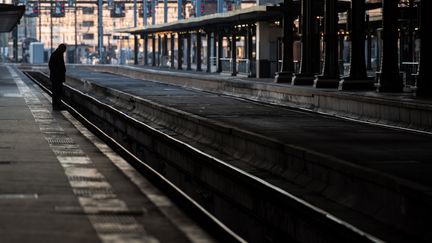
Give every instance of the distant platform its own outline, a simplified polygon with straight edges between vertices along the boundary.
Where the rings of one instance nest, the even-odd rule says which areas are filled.
[[[91,70],[103,72],[109,72],[135,78],[149,80],[228,95],[279,105],[298,108],[345,118],[427,132],[432,132],[432,99],[417,98],[413,92],[397,93],[378,93],[374,91],[339,91],[335,89],[314,88],[310,86],[294,86],[290,84],[275,83],[273,79],[261,79],[242,77],[235,77],[213,73],[189,71],[182,71],[166,68],[154,68],[146,66],[96,65],[83,65]]]

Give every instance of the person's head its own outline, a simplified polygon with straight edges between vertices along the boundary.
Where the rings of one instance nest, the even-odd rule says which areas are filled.
[[[59,45],[57,49],[61,52],[64,53],[66,50],[66,44],[63,43]]]

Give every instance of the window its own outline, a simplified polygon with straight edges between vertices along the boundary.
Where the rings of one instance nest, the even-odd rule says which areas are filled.
[[[83,7],[82,9],[82,13],[85,14],[89,15],[94,13],[94,7]]]
[[[83,39],[86,40],[90,40],[94,39],[94,34],[90,33],[86,33],[88,34],[83,34]]]
[[[83,21],[82,26],[87,27],[95,26],[94,25],[94,21]]]

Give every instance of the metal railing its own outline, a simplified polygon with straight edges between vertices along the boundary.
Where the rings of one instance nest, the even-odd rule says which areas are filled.
[[[217,64],[217,57],[210,57],[210,62],[212,66],[218,65]]]
[[[248,74],[250,73],[250,69],[249,64],[250,63],[249,59],[238,59],[237,62],[237,71],[240,73]]]
[[[300,69],[300,64],[302,63],[298,60],[294,60],[293,63],[294,69],[294,73],[299,73]],[[280,71],[281,69],[282,64],[282,60],[280,58],[278,61],[277,71]]]
[[[256,63],[254,60],[244,59],[236,59],[236,69],[237,73],[249,75],[254,75],[256,72]],[[222,72],[227,72],[231,73],[233,71],[232,68],[232,58],[220,58],[220,60],[222,67]]]
[[[406,87],[415,87],[416,85],[416,77],[418,74],[418,69],[419,63],[417,62],[402,62],[400,66],[400,71],[404,73],[404,83]]]
[[[232,72],[232,68],[231,61],[232,63],[232,58],[220,58],[221,68],[222,66],[222,72]]]

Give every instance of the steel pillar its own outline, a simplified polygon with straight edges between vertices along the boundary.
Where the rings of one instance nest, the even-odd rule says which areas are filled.
[[[293,27],[292,29],[293,21],[293,11],[292,13],[293,4],[292,0],[284,0],[284,5],[283,28],[283,47],[281,71],[277,72],[275,78],[275,82],[280,83],[291,83],[293,76],[294,72],[293,59]],[[248,58],[250,62],[249,52],[251,52],[251,38],[249,28],[248,29],[248,40],[247,44],[248,48]]]
[[[382,30],[383,39],[382,56],[381,71],[379,75],[379,80],[378,92],[402,92],[404,85],[399,73],[398,59],[398,26],[397,22],[398,6],[398,2],[393,0],[383,0],[383,32]]]
[[[314,21],[313,23],[312,4],[312,0],[301,0],[301,18],[302,26],[301,24],[302,40],[302,47],[301,65],[300,72],[293,78],[292,85],[312,85],[314,81],[314,75],[312,63],[312,55],[313,27]]]
[[[202,47],[201,34],[199,30],[196,33],[197,36],[196,37],[197,44],[196,47],[196,71],[202,71],[202,67],[201,66],[202,62],[201,57],[201,51]]]
[[[338,36],[337,32],[338,26],[338,16],[336,6],[337,8],[337,0],[325,0],[325,31],[324,35],[325,49],[325,58],[323,71],[322,75],[318,76],[315,80],[314,87],[319,88],[338,88],[340,80],[340,77],[338,61]]]
[[[367,76],[365,60],[365,14],[366,6],[364,0],[351,0],[351,29],[350,33],[351,35],[351,55],[350,70],[349,77],[344,78],[340,83],[339,88],[341,90],[371,90],[374,88],[374,84],[373,79]]]
[[[432,45],[431,47],[432,40],[431,36],[432,30],[432,13],[431,15],[432,7],[432,1],[428,0],[421,0],[420,17],[420,39],[421,43],[420,56],[420,60],[419,73],[417,83],[417,89],[416,94],[420,97],[432,97],[432,83],[429,72],[432,70]]]

